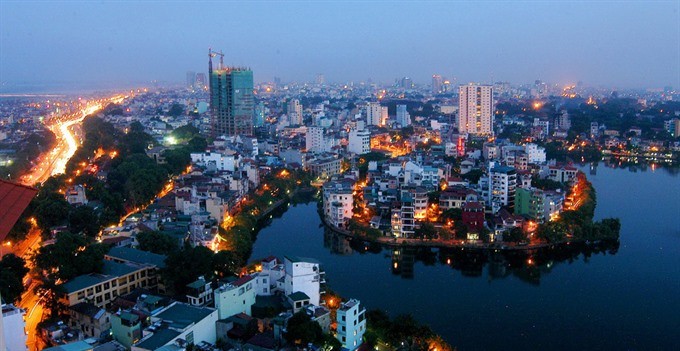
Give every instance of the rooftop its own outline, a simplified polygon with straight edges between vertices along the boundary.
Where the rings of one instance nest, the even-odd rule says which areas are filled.
[[[184,303],[175,303],[153,317],[161,318],[166,321],[172,321],[172,326],[183,329],[193,323],[197,323],[205,318],[216,310],[209,308],[192,306]]]
[[[127,247],[114,247],[108,252],[107,256],[118,258],[124,260],[142,264],[150,264],[154,265],[159,268],[164,268],[166,256],[146,251],[131,248]]]
[[[310,300],[310,297],[306,294],[303,292],[298,292],[295,292],[287,296],[293,301],[299,301]]]
[[[37,189],[6,181],[0,179],[0,241],[3,241],[14,225],[38,191]]]

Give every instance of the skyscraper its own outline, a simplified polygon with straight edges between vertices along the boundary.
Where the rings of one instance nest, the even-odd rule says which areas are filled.
[[[193,88],[196,80],[196,73],[192,71],[187,71],[186,76],[186,84],[187,88]]]
[[[213,138],[223,135],[231,136],[240,135],[252,135],[254,108],[253,85],[253,74],[250,69],[243,67],[224,67],[222,60],[223,54],[209,51],[209,75],[210,97],[211,127],[211,134]],[[217,55],[221,55],[219,67],[213,69],[212,58]]]
[[[458,130],[462,134],[493,136],[494,109],[493,98],[493,91],[492,86],[486,85],[468,84],[459,87],[459,107]]]
[[[407,111],[407,106],[405,105],[397,105],[396,108],[396,121],[398,125],[402,128],[409,126],[411,124],[411,120],[410,115]]]
[[[367,125],[374,125],[378,126],[381,125],[381,121],[382,111],[381,106],[379,102],[368,102],[366,109],[366,119]]]
[[[289,101],[287,108],[287,114],[289,119],[290,125],[303,125],[303,121],[302,106],[299,100],[293,99]]]
[[[443,79],[441,75],[436,75],[436,74],[432,76],[432,94],[438,94],[442,92],[443,84]]]

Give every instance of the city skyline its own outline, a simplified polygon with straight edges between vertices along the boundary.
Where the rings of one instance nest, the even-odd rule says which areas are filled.
[[[186,71],[205,72],[208,47],[225,49],[225,64],[251,67],[257,82],[270,81],[276,76],[286,81],[313,81],[317,74],[324,74],[328,82],[365,81],[369,79],[381,83],[392,83],[396,78],[407,76],[421,84],[430,84],[432,75],[439,74],[458,83],[504,81],[528,83],[538,79],[559,84],[572,84],[578,81],[619,88],[657,88],[680,85],[680,15],[677,2],[568,2],[396,3],[386,7],[384,2],[356,3],[172,3],[161,7],[156,3],[48,3],[3,1],[0,5],[0,80],[3,84],[73,82],[96,85],[110,85],[157,81],[182,83]]]

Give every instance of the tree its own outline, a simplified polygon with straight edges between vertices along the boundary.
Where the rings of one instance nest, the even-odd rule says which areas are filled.
[[[433,224],[428,222],[421,222],[420,226],[415,230],[415,235],[421,238],[431,239],[435,237],[437,233],[437,231]]]
[[[41,285],[36,286],[34,293],[41,298],[39,302],[44,308],[50,311],[50,316],[54,317],[58,317],[64,314],[67,310],[67,306],[62,301],[61,296],[66,292],[61,284],[57,284],[55,280],[47,278],[43,280]]]
[[[320,326],[316,321],[312,321],[310,317],[303,311],[299,311],[290,318],[287,323],[287,333],[285,334],[285,338],[290,344],[299,345],[306,345],[309,343],[318,343],[324,341],[323,332]]]
[[[33,258],[35,267],[46,273],[47,278],[55,280],[58,279],[67,280],[76,276],[96,272],[101,272],[103,265],[103,258],[109,248],[106,244],[94,244],[88,245],[88,242],[83,235],[66,232],[62,232],[57,235],[56,243],[50,245],[41,247]]]
[[[520,228],[519,227],[515,227],[508,231],[506,235],[504,235],[504,241],[517,243],[520,242],[525,241],[527,240],[527,236],[525,232]]]
[[[191,139],[199,134],[199,129],[194,126],[190,124],[188,124],[177,128],[170,133],[171,136],[175,138],[178,142],[183,143],[183,142]]]
[[[204,276],[207,280],[212,276],[213,268],[213,252],[209,249],[203,246],[199,246],[195,247],[185,246],[182,250],[176,251],[169,255],[165,262],[166,266],[162,271],[162,276],[167,286],[177,295],[185,295],[186,291],[186,285],[196,280],[200,276]]]
[[[6,254],[0,261],[0,295],[6,302],[17,302],[24,291],[23,278],[29,271],[25,264],[25,261],[20,257],[16,256],[13,254]]]
[[[235,275],[237,274],[243,265],[243,260],[236,252],[232,251],[225,250],[221,250],[214,255],[212,264],[213,270],[215,274],[221,277]]]
[[[149,232],[141,232],[137,234],[136,238],[139,243],[139,249],[163,255],[168,255],[177,251],[178,251],[179,247],[176,240],[170,236],[156,231]]]
[[[61,194],[55,192],[49,194],[42,198],[36,198],[37,205],[34,212],[38,226],[46,233],[50,228],[63,223],[64,219],[68,217],[70,205],[68,203]]]
[[[72,207],[68,216],[69,230],[74,233],[82,233],[89,238],[95,238],[98,234],[101,228],[100,222],[97,213],[89,206],[81,205],[83,206]]]

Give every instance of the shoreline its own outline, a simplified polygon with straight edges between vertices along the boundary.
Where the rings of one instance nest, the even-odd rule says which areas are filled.
[[[324,216],[320,214],[321,221],[325,227],[340,235],[350,238],[362,240],[366,242],[383,245],[392,248],[415,247],[454,249],[464,249],[486,251],[504,251],[508,252],[517,251],[524,251],[526,252],[544,249],[553,249],[574,244],[585,244],[587,245],[595,243],[606,242],[609,240],[586,241],[588,240],[574,240],[551,243],[543,243],[531,245],[517,245],[513,243],[465,243],[458,240],[443,241],[439,240],[404,239],[384,237],[374,239],[358,235],[347,230],[340,229],[328,224]]]

